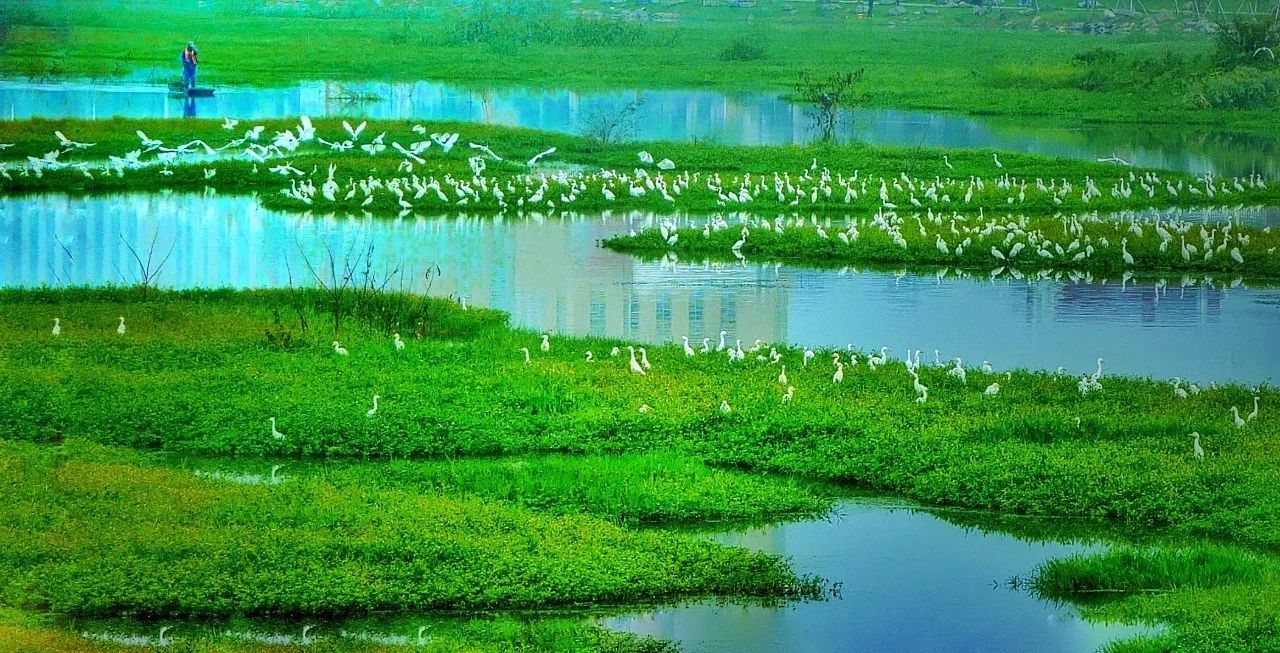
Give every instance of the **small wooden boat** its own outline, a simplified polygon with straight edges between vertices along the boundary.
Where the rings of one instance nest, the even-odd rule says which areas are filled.
[[[215,89],[204,87],[186,88],[182,82],[171,82],[169,85],[170,94],[179,97],[210,97],[214,95]]]

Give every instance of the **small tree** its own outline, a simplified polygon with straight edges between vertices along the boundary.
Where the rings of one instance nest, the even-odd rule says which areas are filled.
[[[806,71],[801,73],[794,87],[802,103],[806,104],[815,129],[820,134],[819,139],[828,141],[833,139],[843,110],[852,108],[866,99],[866,95],[857,93],[856,87],[862,80],[864,73],[862,69],[818,77]]]
[[[638,111],[643,103],[643,96],[639,96],[619,107],[609,106],[597,106],[587,111],[581,121],[580,133],[598,148],[624,141],[634,136]]]

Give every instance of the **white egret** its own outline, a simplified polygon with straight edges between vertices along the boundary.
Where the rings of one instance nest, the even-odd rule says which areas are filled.
[[[277,474],[279,470],[286,465],[280,464],[276,464],[271,468],[269,480],[270,484],[277,484],[283,481]]]
[[[117,334],[121,336],[125,335],[126,332],[125,319],[123,316],[118,317],[119,324],[116,330]]]
[[[689,343],[689,337],[686,335],[682,336],[683,348],[684,354],[688,357],[693,357],[696,353]]]
[[[727,335],[727,331],[722,330],[719,334],[719,343],[715,351],[719,352],[725,350],[726,346],[725,339]]]
[[[627,348],[630,354],[630,361],[629,366],[631,371],[642,375],[646,374],[645,370],[640,364],[636,357],[634,346],[629,345]]]
[[[842,362],[836,361],[836,365],[837,369],[833,376],[833,383],[837,384],[841,384],[843,380],[844,376],[844,365]]]
[[[341,346],[339,342],[335,340],[332,342],[332,346],[336,355],[343,356],[347,356],[349,353],[347,349]]]
[[[778,379],[779,384],[786,386],[788,385],[788,378],[786,374],[786,366],[787,365],[783,364]]]
[[[651,366],[647,357],[647,353],[645,347],[641,347],[638,349],[640,356],[640,363],[643,369],[647,371],[651,369]]]
[[[60,336],[61,332],[60,319],[56,317],[53,318],[54,324],[52,331],[52,336]]]
[[[815,355],[814,351],[810,349],[806,349],[803,354],[803,366],[807,368],[808,365]]]
[[[999,383],[991,383],[984,391],[984,396],[993,396],[997,395],[1000,391],[1000,387]]]
[[[378,409],[378,401],[381,395],[374,394],[373,397],[373,404],[371,408],[366,412],[366,417],[373,417],[376,413]]]
[[[393,332],[393,340],[396,351],[403,351],[405,347],[405,343],[398,332]]]
[[[1246,417],[1246,421],[1252,421],[1257,418],[1259,411],[1259,399],[1258,395],[1253,397],[1254,406],[1252,411]]]
[[[985,374],[989,374],[993,373],[993,368],[989,361],[984,360],[981,366],[981,371]]]
[[[271,435],[273,439],[278,440],[283,440],[286,436],[277,429],[276,417],[273,416],[269,418],[271,429]]]
[[[1193,454],[1198,461],[1203,461],[1205,454],[1200,441],[1200,435],[1197,431],[1191,434],[1193,437]]]
[[[549,352],[550,347],[549,340],[549,334],[543,334],[541,343],[540,348],[542,352]]]
[[[1232,406],[1231,411],[1233,415],[1233,422],[1237,429],[1245,428],[1244,427],[1246,423],[1244,419],[1240,415],[1237,406]]]
[[[416,643],[419,645],[423,645],[427,644],[430,638],[425,637],[424,634],[427,629],[427,626],[420,626],[417,632]]]
[[[730,413],[732,410],[726,399],[722,401],[719,408],[721,413],[726,414]]]
[[[790,402],[793,398],[795,390],[795,386],[788,386],[782,397],[782,403],[786,404]]]
[[[638,410],[641,414],[645,414],[649,413],[653,409],[647,404],[641,404]]]
[[[585,362],[590,363],[596,362],[595,361],[594,355],[592,351],[589,350],[585,352]]]
[[[522,352],[524,357],[524,363],[529,364],[531,360],[529,349],[527,347],[523,347],[518,350]]]

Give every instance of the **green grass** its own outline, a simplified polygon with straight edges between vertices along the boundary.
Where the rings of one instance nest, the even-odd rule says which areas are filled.
[[[714,231],[709,224],[672,230],[677,240],[673,245],[663,236],[664,227],[651,227],[634,234],[605,239],[601,245],[616,251],[653,257],[672,252],[684,259],[709,258],[732,259],[734,244],[743,239],[739,252],[746,257],[832,266],[874,264],[879,265],[935,266],[1004,271],[1016,268],[1029,272],[1041,270],[1048,274],[1074,270],[1119,275],[1124,273],[1163,274],[1218,273],[1254,278],[1280,278],[1280,231],[1225,223],[1201,225],[1163,221],[1169,242],[1157,232],[1157,220],[1100,219],[1095,216],[1050,218],[1000,217],[985,220],[963,215],[936,215],[934,220],[921,219],[858,220],[823,228],[814,220],[789,220],[781,233],[757,220],[749,222],[749,236],[742,239],[742,225],[733,224]],[[1195,256],[1180,249],[1185,240],[1197,248]],[[1212,237],[1212,247],[1206,247],[1201,232]],[[1233,249],[1242,257],[1239,263],[1230,256]]]
[[[1206,544],[1158,549],[1118,548],[1095,554],[1074,556],[1048,562],[1039,568],[1032,585],[1039,595],[1052,599],[1079,602],[1087,619],[1168,624],[1171,630],[1159,635],[1116,643],[1105,649],[1110,653],[1157,651],[1223,651],[1238,652],[1271,651],[1280,649],[1280,601],[1280,569],[1274,556],[1224,546]]]
[[[177,53],[189,37],[198,39],[202,57],[201,78],[213,84],[283,84],[322,76],[334,79],[418,80],[422,77],[459,84],[594,88],[679,87],[787,91],[801,69],[824,73],[864,67],[870,102],[877,106],[1024,116],[1053,116],[1069,120],[1207,124],[1274,131],[1274,104],[1246,110],[1216,110],[1202,98],[1215,98],[1217,76],[1211,65],[1212,39],[1201,32],[1187,32],[1168,2],[1148,3],[1149,16],[1108,21],[1065,2],[1033,14],[1003,7],[978,16],[968,7],[929,9],[906,7],[903,16],[891,16],[886,5],[870,19],[857,19],[851,5],[823,11],[816,5],[763,1],[755,8],[699,7],[692,3],[648,9],[678,15],[674,24],[617,20],[614,5],[592,0],[581,3],[553,0],[543,12],[525,4],[426,2],[346,2],[290,7],[249,0],[216,3],[203,10],[130,0],[113,2],[45,0],[4,6],[9,27],[1,40],[0,73],[39,79],[73,76],[108,77],[155,67],[166,77],[177,77]],[[1112,22],[1132,32],[1107,36],[1070,33],[1072,23]],[[760,48],[759,57],[737,58],[721,54],[744,36]],[[1115,51],[1120,58],[1098,62],[1097,50]],[[598,12],[599,18],[576,19],[571,11]]]
[[[1100,518],[1272,545],[1280,543],[1280,490],[1268,480],[1277,472],[1277,392],[1262,387],[1260,417],[1242,430],[1231,426],[1230,405],[1251,409],[1252,391],[1227,385],[1178,401],[1166,382],[1106,376],[1103,390],[1082,396],[1073,377],[1022,371],[989,375],[970,369],[967,386],[931,366],[920,372],[930,401],[916,405],[910,379],[899,363],[871,373],[865,363],[847,369],[843,385],[833,385],[830,353],[821,353],[807,370],[797,350],[782,349],[796,401],[783,406],[777,366],[754,361],[731,365],[723,355],[686,358],[675,345],[650,347],[653,370],[643,378],[627,371],[627,358],[607,356],[616,341],[552,336],[550,353],[541,353],[535,333],[506,328],[482,312],[431,299],[427,336],[397,355],[385,333],[361,328],[348,317],[338,338],[352,355],[335,357],[329,331],[301,333],[292,317],[273,327],[274,310],[291,316],[297,297],[286,292],[161,294],[162,301],[139,303],[135,291],[10,291],[0,295],[0,364],[13,371],[0,380],[0,429],[22,440],[53,441],[71,434],[106,443],[198,453],[320,457],[429,457],[547,452],[602,453],[673,451],[709,462],[868,485],[934,503],[993,509],[1006,512]],[[291,329],[296,339],[288,351],[266,343],[267,329]],[[1190,432],[1199,431],[1209,455],[1202,464],[1191,457]],[[53,316],[63,319],[63,335],[55,341],[47,334]],[[129,335],[114,335],[115,316],[128,315]],[[377,418],[364,416],[374,393],[382,396]],[[270,438],[269,416],[277,416],[284,441]],[[329,319],[308,307],[311,325],[325,325]],[[986,398],[982,390],[997,381],[1001,394]],[[533,348],[533,363],[525,365],[519,347]],[[734,412],[720,414],[720,401],[728,400]],[[589,348],[601,362],[582,362]]]
[[[787,516],[810,516],[823,513],[831,505],[819,489],[806,487],[793,478],[739,471],[709,469],[697,460],[669,453],[656,452],[603,456],[530,455],[512,458],[469,458],[415,461],[391,461],[377,464],[336,462],[320,463],[292,462],[279,472],[289,477],[322,480],[340,489],[378,488],[422,494],[449,494],[495,500],[552,515],[587,514],[627,526],[759,522]],[[181,467],[204,473],[265,477],[274,460],[235,460],[196,458],[183,462]]]
[[[1,507],[0,602],[21,608],[75,615],[346,615],[380,611],[512,609],[644,602],[705,595],[805,597],[821,596],[820,581],[797,578],[778,557],[664,533],[628,531],[596,518],[581,516],[550,517],[487,500],[349,485],[336,486],[321,479],[296,478],[284,483],[255,485],[225,483],[146,464],[136,455],[70,439],[58,448],[0,440],[0,468],[6,503]]]

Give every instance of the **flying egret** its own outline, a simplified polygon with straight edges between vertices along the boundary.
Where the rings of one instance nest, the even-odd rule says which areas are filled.
[[[556,152],[558,148],[554,147],[551,147],[537,154],[527,161],[527,165],[531,167],[538,163],[539,160]]]

